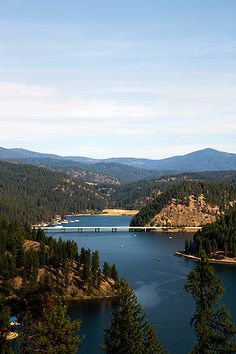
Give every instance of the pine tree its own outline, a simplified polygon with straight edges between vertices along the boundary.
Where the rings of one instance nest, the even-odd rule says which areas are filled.
[[[111,275],[111,268],[107,262],[104,262],[103,269],[103,273],[105,276],[106,277],[110,277]]]
[[[164,350],[156,337],[154,328],[148,324],[144,314],[140,305],[132,289],[129,288],[127,283],[121,280],[118,290],[118,299],[113,312],[109,329],[106,329],[104,335],[104,343],[101,348],[104,353],[109,354],[160,354],[164,353]]]
[[[116,281],[118,280],[118,274],[115,264],[113,264],[111,268],[111,273],[110,271],[111,277],[112,279]]]
[[[224,306],[220,306],[218,302],[224,291],[221,280],[217,278],[214,269],[210,266],[206,257],[205,253],[201,250],[201,258],[197,263],[194,269],[189,274],[185,286],[186,291],[190,292],[196,303],[196,312],[191,322],[194,326],[197,337],[197,343],[191,352],[195,354],[236,353],[236,341],[232,338],[236,333],[236,329],[231,321],[230,315]]]
[[[100,268],[98,271],[97,280],[97,284],[96,285],[97,289],[100,289],[102,280],[102,274]]]
[[[35,332],[35,330],[33,327],[33,320],[31,315],[30,312],[27,311],[22,318],[22,330],[20,338],[19,347],[19,354],[30,354],[36,351],[37,350],[35,344],[33,340]]]
[[[92,274],[95,278],[96,277],[99,269],[99,255],[98,251],[94,251],[96,252],[93,252],[92,257],[92,264],[91,268]]]
[[[13,353],[10,348],[6,339],[7,334],[10,332],[10,322],[9,324],[10,311],[8,307],[6,306],[4,297],[0,294],[0,353],[3,354],[9,354]]]
[[[33,327],[36,331],[35,339],[35,343],[38,351],[46,352],[48,354],[75,354],[78,346],[80,342],[80,338],[76,333],[80,327],[80,321],[72,321],[67,315],[67,307],[59,303],[57,304],[52,304],[44,307],[42,319],[34,323]]]

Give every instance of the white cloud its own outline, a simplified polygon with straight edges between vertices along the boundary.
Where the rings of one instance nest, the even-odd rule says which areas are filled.
[[[159,93],[152,103],[140,103],[137,99],[131,102],[118,99],[85,98],[83,94],[75,93],[72,98],[67,92],[59,91],[50,86],[28,85],[24,83],[8,82],[0,82],[0,121],[1,125],[0,134],[1,145],[7,144],[11,141],[50,141],[62,139],[64,141],[69,140],[79,141],[86,138],[93,138],[96,146],[96,139],[104,138],[104,146],[107,137],[116,139],[121,138],[124,143],[124,148],[118,152],[121,154],[130,139],[137,142],[137,146],[132,149],[134,154],[135,148],[143,152],[143,156],[153,149],[153,140],[157,139],[156,146],[161,145],[158,140],[166,138],[166,145],[173,146],[174,141],[180,145],[175,151],[183,149],[183,143],[192,139],[194,144],[195,140],[202,140],[206,145],[210,136],[218,136],[223,146],[222,139],[236,133],[236,118],[235,87],[229,87],[221,93],[220,88],[205,89],[201,88],[189,90],[185,89],[170,88],[168,97],[168,91],[166,87],[156,89]],[[139,139],[145,144],[145,149],[138,146]],[[126,155],[132,152],[128,149]],[[60,150],[63,154],[63,145]],[[117,155],[114,150],[113,155]]]

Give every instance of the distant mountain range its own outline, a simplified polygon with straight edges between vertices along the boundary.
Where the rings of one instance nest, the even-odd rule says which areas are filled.
[[[78,156],[62,156],[51,154],[46,154],[18,148],[10,149],[0,148],[0,159],[7,160],[19,161],[32,164],[52,166],[54,168],[62,168],[64,173],[67,168],[78,168],[102,174],[123,180],[130,181],[145,178],[150,178],[164,174],[187,172],[218,171],[236,170],[236,154],[219,151],[209,148],[197,151],[181,156],[176,156],[168,158],[156,160],[140,158],[130,158],[126,157],[122,158],[96,159]]]
[[[211,171],[215,171],[236,170],[236,154],[224,152],[209,148],[201,150],[197,151],[181,156],[176,156],[168,158],[157,160],[146,159],[128,158],[119,158],[109,159],[109,162],[113,162],[126,164],[130,166],[147,169],[170,170],[190,172]]]

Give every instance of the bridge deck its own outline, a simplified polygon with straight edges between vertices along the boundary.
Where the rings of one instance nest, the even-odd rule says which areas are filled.
[[[40,229],[44,230],[46,232],[63,232],[61,233],[70,232],[91,232],[112,231],[112,232],[125,231],[129,232],[136,231],[146,231],[144,232],[153,231],[161,232],[176,231],[196,231],[202,228],[200,227],[162,227],[140,226],[88,226],[76,226],[67,227],[61,226],[57,226],[55,227],[41,227]]]

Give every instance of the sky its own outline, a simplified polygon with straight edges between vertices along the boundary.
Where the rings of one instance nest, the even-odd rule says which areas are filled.
[[[98,158],[126,156],[142,157],[158,159],[187,153],[208,147],[236,153],[236,0],[49,0],[0,0],[0,146],[8,148],[19,147],[36,151],[66,155],[88,156]]]

